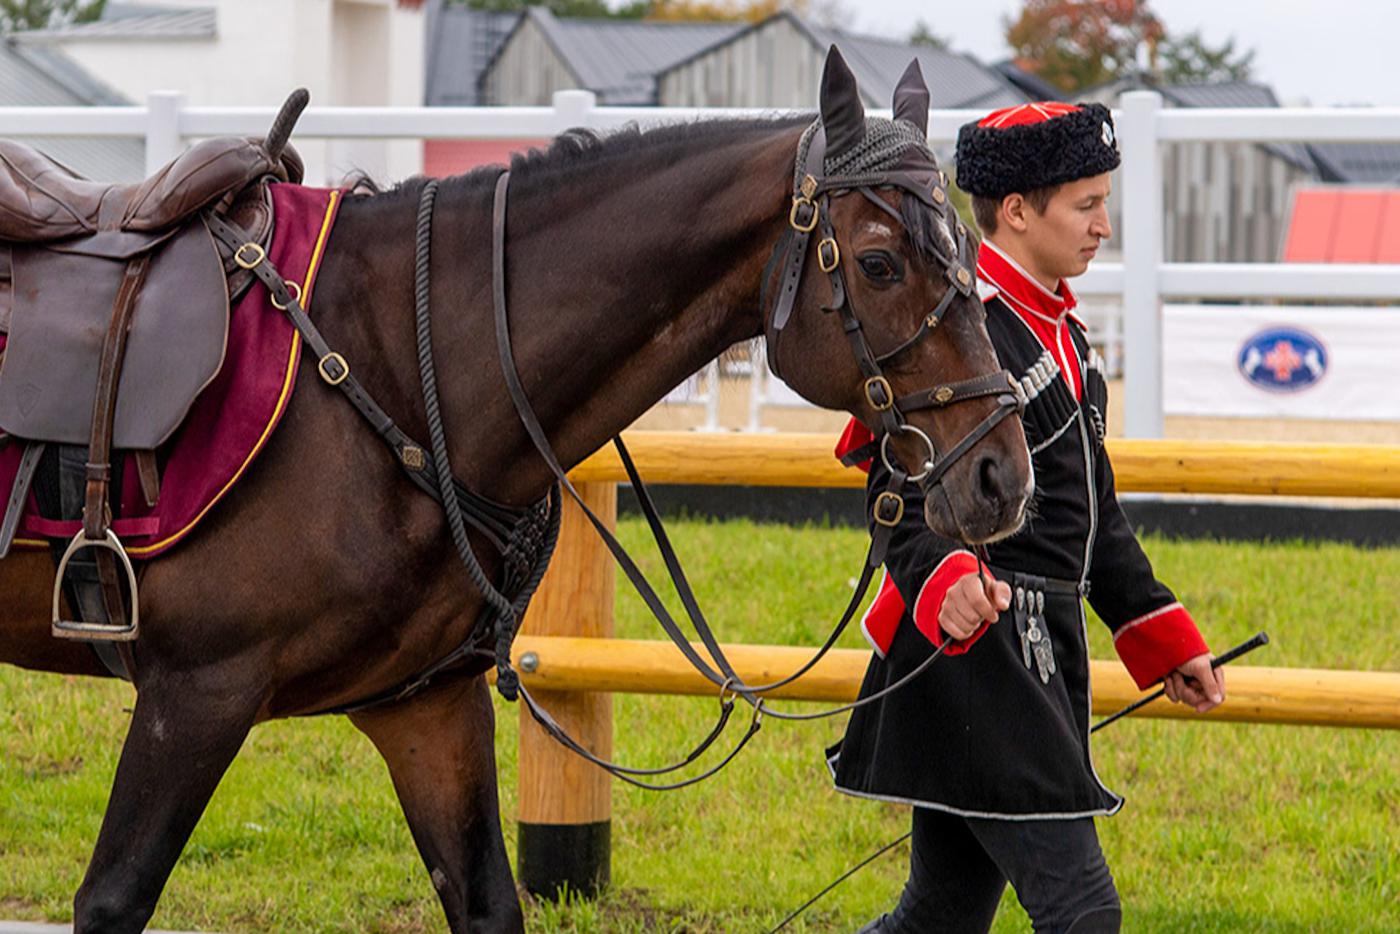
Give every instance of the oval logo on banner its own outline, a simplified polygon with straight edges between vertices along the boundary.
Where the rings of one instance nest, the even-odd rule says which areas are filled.
[[[1316,384],[1326,373],[1328,362],[1327,350],[1321,340],[1314,335],[1301,329],[1289,327],[1277,327],[1260,331],[1245,341],[1239,353],[1238,366],[1241,373],[1250,383],[1263,389],[1280,392],[1297,392]]]

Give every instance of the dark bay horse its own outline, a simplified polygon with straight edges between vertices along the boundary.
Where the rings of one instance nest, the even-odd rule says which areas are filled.
[[[74,905],[77,932],[140,932],[217,784],[254,724],[352,703],[405,681],[465,641],[481,606],[450,545],[439,505],[410,484],[356,412],[303,366],[294,402],[256,466],[188,542],[141,571],[142,638],[135,645],[135,707],[94,854]],[[726,347],[765,332],[760,283],[771,251],[791,221],[794,157],[807,120],[717,121],[595,139],[573,134],[515,163],[508,227],[507,283],[515,357],[526,391],[563,464],[575,465]],[[383,756],[453,931],[519,931],[522,918],[499,826],[491,708],[482,665],[464,668],[413,697],[351,715]],[[432,308],[439,383],[453,465],[464,484],[501,502],[524,505],[543,497],[553,478],[517,421],[496,353],[492,315],[490,230],[494,170],[444,181],[433,225]],[[332,237],[315,298],[315,321],[382,405],[414,437],[427,437],[413,322],[415,217],[420,181],[391,192],[347,198]],[[870,198],[837,193],[830,210],[850,300],[873,347],[887,350],[909,337],[952,287],[925,240],[947,218],[924,216],[918,237],[895,218],[923,216],[894,188]],[[937,531],[969,541],[987,541],[1017,528],[1030,492],[1030,462],[1019,420],[1008,417],[947,472],[926,518]],[[812,259],[782,339],[777,362],[793,387],[812,402],[878,423],[839,317],[823,312],[833,290]],[[104,675],[89,648],[50,638],[48,607],[54,569],[48,554],[28,552],[0,561],[0,661],[45,671]],[[998,370],[975,292],[954,297],[941,324],[885,369],[900,395]],[[833,55],[823,82],[821,119],[832,155],[838,127],[855,136],[866,122],[850,71]],[[995,408],[991,399],[909,414],[941,451],[951,448]],[[915,464],[930,453],[903,435],[893,440],[894,455]],[[498,563],[484,541],[474,541],[489,573]],[[895,112],[923,126],[924,112]]]

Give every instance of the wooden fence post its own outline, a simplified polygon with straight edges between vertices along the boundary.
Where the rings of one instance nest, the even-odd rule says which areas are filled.
[[[564,889],[591,898],[606,888],[610,880],[611,779],[606,773],[566,749],[540,729],[522,703],[518,771],[519,792],[518,875],[528,892],[553,899]],[[559,542],[551,564],[524,620],[522,632],[533,635],[612,636],[615,570],[608,550],[576,504],[565,494]],[[612,754],[612,694],[602,693],[573,693],[538,691],[535,696],[566,730],[592,752],[608,759]],[[611,527],[616,525],[617,488],[614,482],[578,483],[581,498]],[[521,672],[533,669],[528,652],[518,659]]]

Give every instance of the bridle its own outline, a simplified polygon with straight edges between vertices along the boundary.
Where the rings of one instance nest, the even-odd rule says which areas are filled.
[[[815,254],[819,269],[828,276],[833,299],[821,310],[838,314],[863,378],[862,395],[880,421],[873,441],[842,458],[852,464],[878,454],[892,477],[875,501],[872,517],[883,539],[903,519],[904,499],[899,491],[909,483],[918,484],[926,494],[938,487],[949,469],[1008,416],[1023,412],[1027,398],[1018,381],[1005,369],[897,397],[882,367],[922,342],[936,330],[956,299],[974,297],[975,248],[948,195],[947,176],[928,159],[844,174],[825,174],[826,136],[819,120],[805,130],[798,148],[788,228],[774,248],[764,273],[760,307],[766,313],[768,287],[776,267],[782,266],[781,286],[775,306],[765,323],[770,370],[779,375],[779,343],[795,307],[813,232],[821,232]],[[901,214],[875,192],[880,187],[897,187],[905,198],[914,197],[933,211],[939,222],[957,231],[953,251],[934,246],[948,285],[941,299],[910,337],[880,354],[870,346],[845,281],[840,251],[830,216],[830,200],[857,192],[903,225]],[[941,456],[930,436],[907,421],[907,412],[942,408],[984,397],[994,397],[998,407]],[[890,440],[905,433],[921,441],[929,454],[914,472],[891,457]]]

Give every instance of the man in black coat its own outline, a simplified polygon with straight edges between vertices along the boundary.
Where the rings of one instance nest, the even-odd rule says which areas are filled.
[[[1089,750],[1090,687],[1083,598],[1112,629],[1116,651],[1140,688],[1162,681],[1170,698],[1204,712],[1224,700],[1223,680],[1190,615],[1153,572],[1117,502],[1112,469],[1104,447],[1107,396],[1101,360],[1089,346],[1067,280],[1081,274],[1111,231],[1105,205],[1119,154],[1111,115],[1102,105],[1044,102],[999,110],[961,129],[957,147],[958,184],[974,196],[974,214],[984,237],[976,270],[988,328],[1002,364],[1019,378],[1029,400],[1023,420],[1034,466],[1036,497],[1025,529],[989,547],[989,569],[960,544],[938,537],[924,525],[922,503],[909,502],[887,554],[885,581],[862,626],[876,651],[861,690],[866,697],[899,680],[945,642],[944,655],[913,683],[853,713],[843,742],[829,754],[838,789],[854,795],[914,805],[910,879],[895,910],[867,926],[867,932],[987,931],[1008,880],[1040,932],[1118,932],[1121,922],[1120,903],[1096,836],[1093,817],[1114,814],[1124,802],[1096,776]],[[837,449],[838,457],[863,446],[871,434],[853,420]],[[886,488],[889,479],[878,459],[870,469],[869,497]]]

